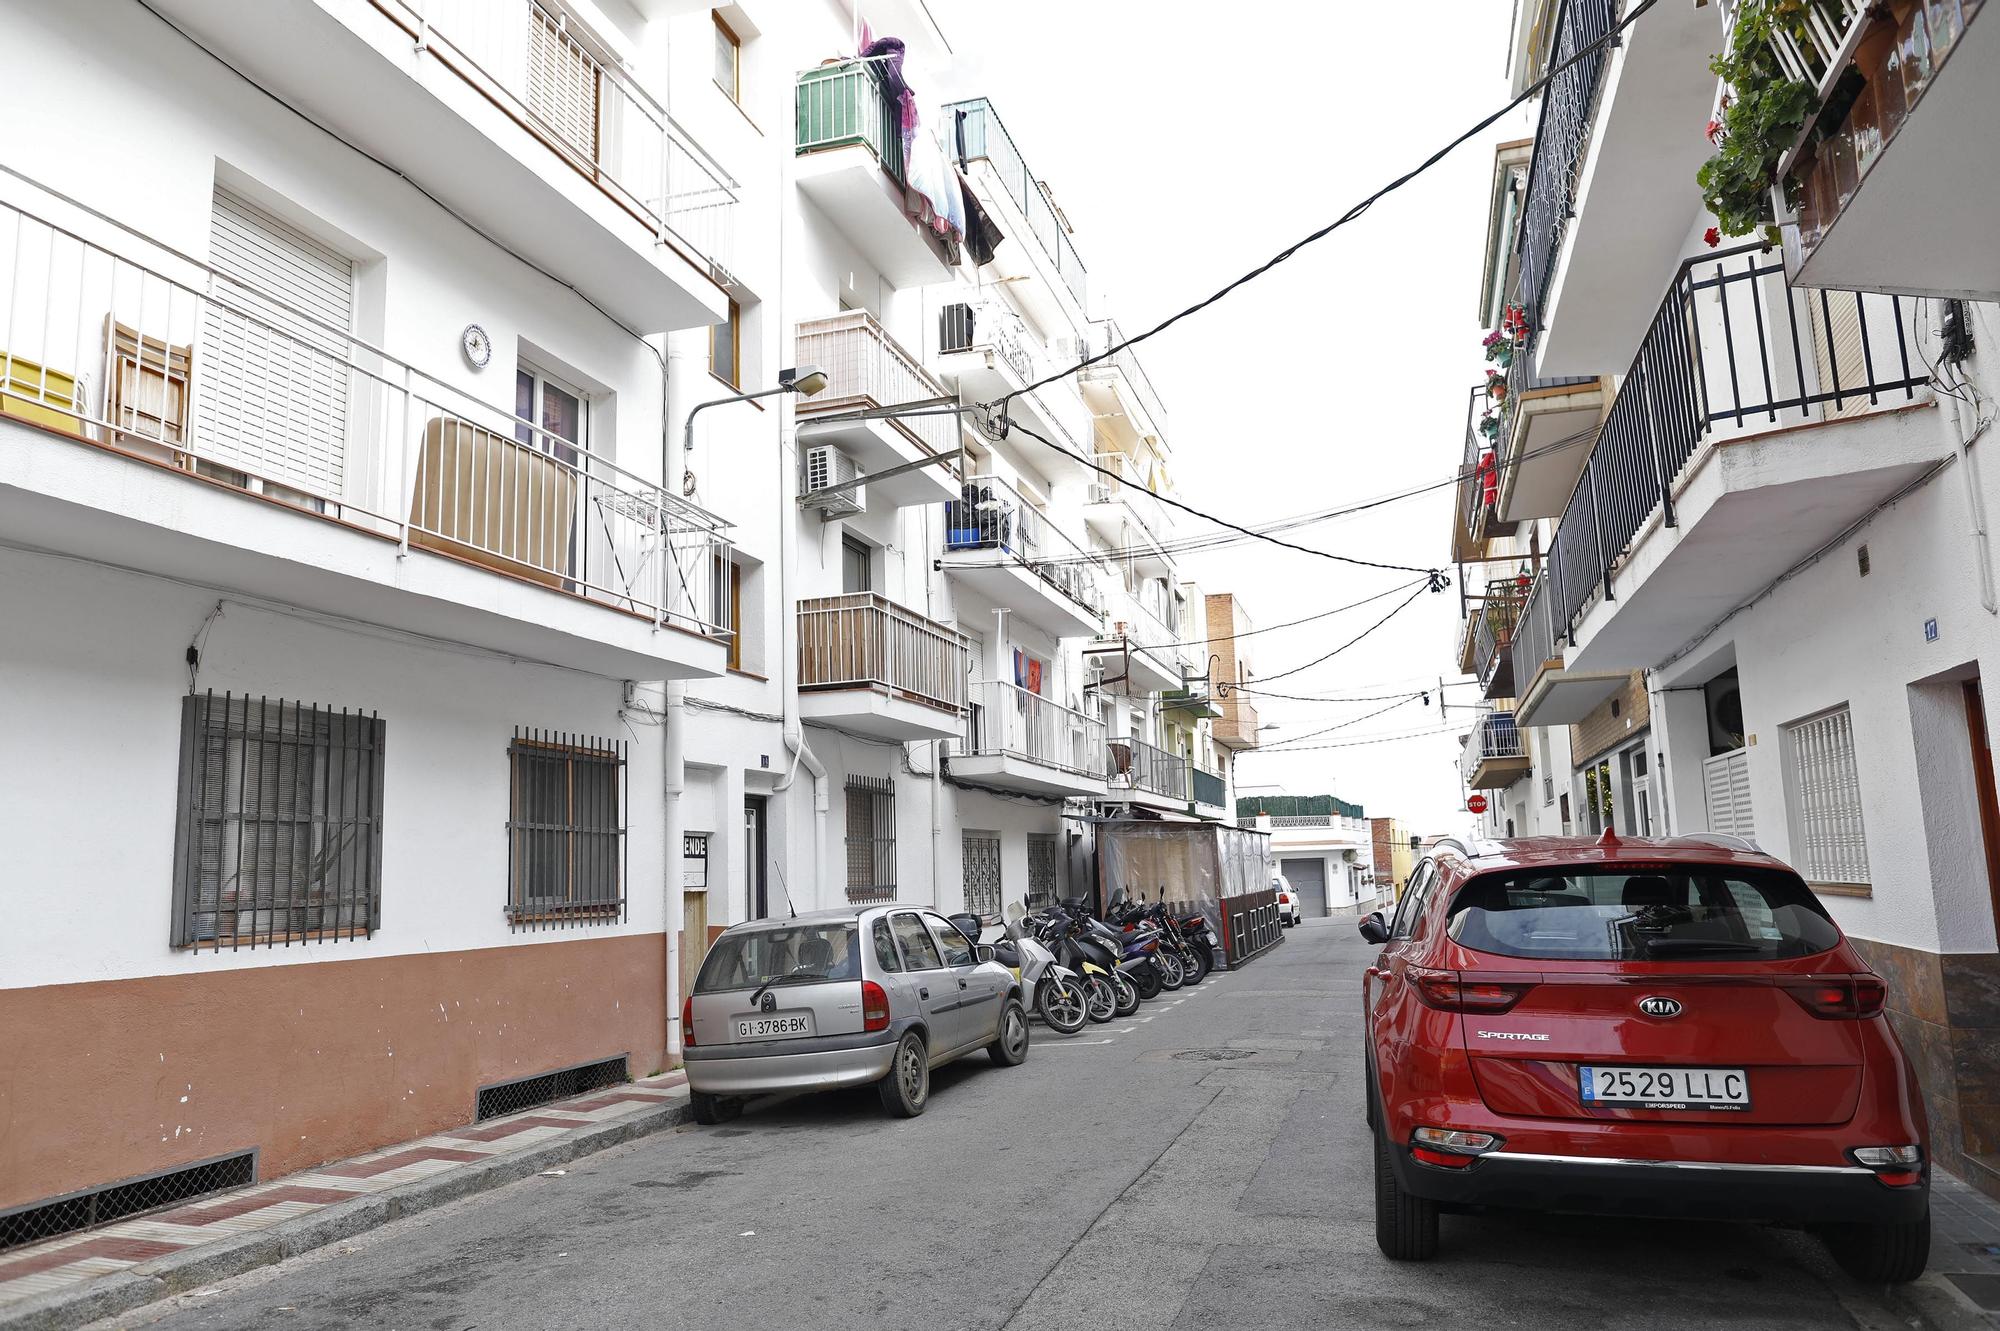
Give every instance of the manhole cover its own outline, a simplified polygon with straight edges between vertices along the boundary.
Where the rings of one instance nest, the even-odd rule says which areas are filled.
[[[1175,1053],[1172,1058],[1182,1061],[1230,1061],[1254,1057],[1256,1051],[1230,1048],[1214,1048],[1185,1050]]]

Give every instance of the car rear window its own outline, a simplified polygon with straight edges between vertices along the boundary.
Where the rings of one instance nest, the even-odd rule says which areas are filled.
[[[861,974],[857,926],[852,920],[725,932],[712,946],[697,976],[694,992],[703,993],[758,987],[766,984],[785,985],[858,980]]]
[[[1840,941],[1839,931],[1802,881],[1786,871],[1715,865],[1636,866],[1614,870],[1594,865],[1572,869],[1540,869],[1485,875],[1469,880],[1452,898],[1445,931],[1463,947],[1504,956],[1541,959],[1749,962],[1804,957],[1828,950]]]

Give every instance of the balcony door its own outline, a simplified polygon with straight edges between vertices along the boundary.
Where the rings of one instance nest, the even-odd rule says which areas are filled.
[[[850,595],[872,593],[872,551],[867,544],[852,537],[844,536],[842,540],[842,592]]]
[[[575,466],[579,448],[588,448],[587,433],[588,424],[583,395],[556,378],[523,361],[517,369],[515,415],[520,418],[513,429],[518,442],[555,457],[566,465]]]

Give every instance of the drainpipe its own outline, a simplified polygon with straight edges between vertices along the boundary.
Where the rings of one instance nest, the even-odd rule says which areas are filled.
[[[685,927],[681,866],[685,829],[685,818],[682,798],[685,788],[685,733],[684,682],[670,679],[664,683],[663,734],[662,750],[664,862],[663,879],[669,1050],[677,1055],[681,1047],[678,1028],[679,1008],[670,1001],[679,988],[675,941]]]
[[[1991,415],[1980,419],[1975,405],[1964,402],[1953,394],[1950,416],[1958,467],[1964,487],[1973,533],[1973,541],[1982,605],[1989,614],[2000,615],[2000,597],[1996,597],[1990,538],[1984,502],[1978,483],[1969,449],[1993,422]],[[1968,431],[1965,415],[1970,410],[1974,416],[1973,426]],[[1971,388],[1961,374],[1960,383]]]
[[[788,791],[796,779],[798,767],[802,764],[813,777],[813,841],[810,854],[813,871],[812,909],[825,901],[826,834],[830,803],[827,768],[804,739],[798,701],[798,649],[796,607],[789,591],[795,583],[795,542],[789,539],[792,525],[798,520],[786,450],[781,446],[776,451],[776,489],[780,505],[778,538],[780,547],[778,604],[781,608],[780,680],[782,704],[782,740],[792,760],[784,778],[773,787],[778,794]],[[791,396],[779,397],[780,439],[791,436]],[[788,903],[796,910],[787,888]]]

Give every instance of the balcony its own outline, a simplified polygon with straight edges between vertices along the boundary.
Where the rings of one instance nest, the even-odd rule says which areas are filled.
[[[1128,596],[1120,612],[1131,617],[1113,621],[1108,630],[1083,645],[1084,665],[1100,667],[1102,685],[1115,686],[1128,695],[1157,694],[1184,687],[1183,657],[1173,638],[1153,615]]]
[[[1904,409],[1928,403],[1927,371],[1914,343],[1915,308],[1898,296],[1790,290],[1781,260],[1752,244],[1684,263],[1622,382],[1547,554],[1555,630],[1576,635],[1572,667],[1595,672],[1653,667],[1922,474],[1947,452],[1929,413]]]
[[[1073,301],[1075,314],[1064,312],[1056,302],[1034,311],[1037,320],[1050,327],[1069,322],[1087,311],[1087,275],[1071,241],[1067,222],[1059,215],[1041,181],[1032,174],[989,100],[980,97],[944,106],[945,136],[953,157],[1001,215],[1024,226],[1034,245],[1002,246],[994,262],[1004,278],[1022,278],[1034,273],[1038,264],[1054,281],[1021,284],[1025,298],[1040,301],[1062,289]],[[1021,226],[1009,225],[1008,234],[1021,234]]]
[[[1190,762],[1186,759],[1133,737],[1119,737],[1108,742],[1110,792],[1113,797],[1158,808],[1184,811],[1191,800]]]
[[[1226,781],[1224,777],[1196,766],[1190,766],[1192,797],[1190,811],[1198,816],[1214,820],[1224,819],[1228,814]]]
[[[1086,401],[1106,423],[1115,441],[1126,447],[1136,447],[1141,440],[1151,439],[1164,449],[1167,435],[1166,411],[1156,389],[1144,371],[1133,348],[1124,347],[1079,372],[1078,377]],[[1094,323],[1082,349],[1085,356],[1096,356],[1123,341],[1125,336],[1113,320]]]
[[[948,280],[953,272],[943,245],[923,230],[908,211],[908,177],[900,106],[891,96],[876,63],[849,60],[804,71],[798,77],[796,92],[796,179],[798,187],[883,276],[899,287],[923,286]]]
[[[1470,389],[1463,457],[1453,524],[1453,558],[1459,561],[1473,561],[1483,557],[1495,518],[1493,510],[1498,494],[1495,441],[1480,430],[1479,424],[1487,405],[1486,391],[1482,385]]]
[[[948,304],[940,311],[937,368],[954,378],[965,401],[988,401],[1014,394],[1008,411],[1073,454],[1088,453],[1094,430],[1089,413],[1071,378],[1031,390],[1029,386],[1062,368],[1042,354],[1037,340],[1016,313],[997,301],[967,301]],[[1045,461],[1059,456],[1044,450],[1036,460]]]
[[[1030,794],[1103,798],[1107,794],[1109,756],[1103,722],[1010,683],[991,681],[970,685],[971,703],[961,749],[949,755],[949,769],[954,779],[993,788]]]
[[[828,386],[816,396],[797,400],[798,439],[802,455],[819,445],[833,445],[859,475],[877,472],[926,459],[937,459],[930,465],[863,485],[868,504],[923,505],[959,498],[956,456],[961,444],[958,420],[949,413],[873,420],[820,418],[934,399],[949,401],[952,395],[866,311],[846,311],[836,315],[800,322],[796,331],[794,364],[820,366],[828,375]]]
[[[202,0],[159,0],[160,11],[284,101],[298,105],[535,264],[558,275],[628,326],[649,334],[709,324],[727,316],[727,299],[716,278],[729,265],[736,220],[737,184],[674,120],[609,47],[574,20],[534,0],[465,4],[434,0],[270,0],[250,6],[214,5]]]
[[[1568,669],[1562,640],[1556,633],[1552,596],[1547,575],[1537,577],[1522,610],[1511,641],[1512,677],[1519,694],[1514,716],[1519,727],[1570,725],[1581,723],[1595,708],[1625,686],[1630,675],[1624,671],[1592,672]]]
[[[1260,746],[1260,720],[1255,704],[1232,687],[1221,700],[1222,716],[1212,726],[1212,738],[1217,745],[1233,751],[1254,749]]]
[[[802,600],[798,606],[799,678],[802,717],[836,724],[877,739],[901,741],[954,738],[963,733],[969,648],[959,633],[875,594],[859,593]]]
[[[1523,603],[1522,595],[1512,579],[1489,582],[1487,595],[1474,615],[1472,637],[1475,672],[1482,686],[1482,696],[1487,699],[1513,696],[1515,677],[1510,646]]]
[[[1982,0],[1905,0],[1877,11],[1854,0],[1822,0],[1810,9],[1807,37],[1775,42],[1779,62],[1789,75],[1814,87],[1816,107],[1796,149],[1780,169],[1800,186],[1797,225],[1786,229],[1795,280],[1802,286],[2000,299],[2000,261],[1991,244],[1991,219],[2000,204],[2000,174],[1986,153],[1967,154],[1965,145],[1992,141],[2000,131],[2000,109],[1987,81],[2000,62],[2000,23],[1977,24]],[[1911,226],[1921,224],[1924,244],[1907,244]]]
[[[1467,786],[1475,790],[1502,789],[1527,776],[1532,768],[1512,711],[1497,711],[1483,715],[1465,740],[1461,758],[1461,774]]]
[[[728,525],[609,458],[454,389],[449,382],[217,271],[87,218],[77,228],[5,205],[0,209],[0,319],[0,526],[12,541],[92,560],[114,562],[346,618],[617,678],[680,678],[721,674],[726,648],[710,572]],[[115,233],[117,249],[81,238]]]
[[[1160,539],[1168,529],[1167,513],[1143,477],[1137,460],[1123,452],[1107,452],[1094,455],[1095,471],[1088,487],[1084,517],[1086,526],[1108,543],[1110,548],[1124,552],[1141,570],[1164,575],[1170,572],[1173,564]]]
[[[960,497],[946,503],[942,569],[961,586],[977,593],[993,606],[1007,608],[1054,638],[1094,635],[1104,628],[1104,608],[1099,583],[1100,562],[1068,537],[1011,484],[996,477],[978,476],[964,481]]]
[[[1596,376],[1539,377],[1533,372],[1534,350],[1532,344],[1518,351],[1507,371],[1507,391],[1499,411],[1504,422],[1499,457],[1497,516],[1505,524],[1558,516],[1576,484],[1590,449],[1590,433],[1600,418],[1606,399],[1603,382]]]

